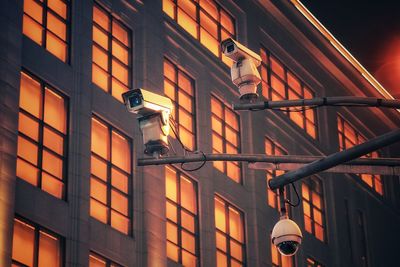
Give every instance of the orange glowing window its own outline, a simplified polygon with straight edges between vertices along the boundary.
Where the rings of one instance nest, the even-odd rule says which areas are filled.
[[[122,267],[122,265],[120,265],[108,259],[98,255],[98,254],[91,252],[90,251],[89,260],[89,267]]]
[[[67,101],[64,96],[57,92],[42,81],[25,72],[21,72],[20,102],[18,134],[17,165],[17,177],[24,180],[54,196],[61,199],[65,198],[65,184],[67,152],[66,142],[67,138]]]
[[[265,147],[265,154],[270,156],[275,155],[287,155],[287,151],[282,148],[278,143],[273,141],[269,138],[265,137],[264,143]],[[278,210],[279,212],[280,208],[280,205],[278,192],[271,190],[267,185],[267,202],[269,206]],[[284,171],[278,170],[267,170],[266,175],[267,183],[273,178],[280,175],[284,173]],[[288,208],[287,206],[287,210],[289,210]],[[285,193],[287,192],[286,190]]]
[[[309,257],[306,260],[306,267],[324,267],[324,265],[323,265],[314,259]]]
[[[225,64],[230,65],[233,61],[221,54],[220,47],[220,43],[221,41],[230,37],[234,39],[236,35],[235,22],[232,16],[214,0],[203,0],[199,1],[189,0],[163,0],[163,11],[183,28],[216,56],[222,59]]]
[[[338,130],[339,148],[341,151],[363,143],[367,140],[361,133],[357,131],[355,127],[352,125],[340,115],[337,116]],[[371,188],[375,190],[379,195],[383,196],[384,194],[382,176],[375,174],[359,174],[358,176]],[[363,157],[372,158],[379,158],[379,153],[375,151]]]
[[[275,57],[270,52],[263,48],[260,49],[260,55],[262,59],[261,70],[261,76],[262,80],[261,84],[262,88],[262,95],[269,100],[275,101],[288,99],[289,100],[308,98],[314,98],[314,92],[305,85],[304,82],[299,79],[285,66]],[[315,110],[311,109],[300,110],[296,111],[287,109],[287,110],[292,112],[285,112],[294,123],[306,131],[308,135],[315,139],[317,138],[317,132],[316,115]]]
[[[13,240],[12,253],[12,262],[13,266],[29,266],[33,267],[48,266],[60,267],[63,266],[62,261],[62,248],[61,244],[62,242],[60,237],[36,225],[29,223],[24,220],[15,218],[14,221]]]
[[[302,200],[304,220],[305,230],[310,233],[314,235],[318,239],[324,242],[326,234],[325,225],[325,213],[323,193],[322,181],[316,177],[312,177],[302,182]]]
[[[46,1],[28,0],[24,0],[23,31],[24,35],[25,35],[41,46],[47,49],[51,53],[64,62],[68,62],[69,54],[69,38],[70,20],[69,16],[70,2],[67,0],[50,0]]]
[[[215,210],[216,241],[216,249],[217,267],[226,266],[245,266],[246,256],[244,224],[244,216],[242,212],[224,200],[217,196],[214,197]]]
[[[225,104],[214,96],[211,96],[211,109],[212,141],[213,153],[226,153],[235,154],[240,153],[240,135],[239,116]],[[213,164],[215,168],[224,173],[233,180],[238,183],[242,183],[241,174],[241,164],[237,162],[221,162],[215,161]]]
[[[167,235],[167,256],[172,260],[180,263],[184,266],[199,266],[199,243],[197,195],[197,183],[176,169],[169,167],[165,167],[166,177],[166,213],[167,223],[166,227]]]
[[[174,131],[178,134],[180,139],[187,149],[192,150],[196,150],[196,127],[195,123],[196,119],[195,114],[195,89],[194,80],[191,78],[176,65],[165,58],[164,63],[164,93],[171,99],[174,104],[174,108],[172,116],[175,123]]]
[[[290,257],[284,256],[281,254],[279,252],[275,245],[274,246],[271,242],[270,247],[271,245],[271,259],[272,267],[290,267],[294,266],[293,259],[293,257]]]
[[[132,50],[131,31],[109,13],[98,5],[94,5],[93,10],[93,23],[92,66],[92,82],[122,102],[121,94],[129,90],[131,86],[132,67],[131,58]]]
[[[132,177],[131,140],[95,116],[92,120],[91,143],[91,167],[90,190],[90,215],[103,223],[107,224],[121,232],[129,235],[131,232],[131,222],[132,218],[131,205],[132,194],[131,189]]]

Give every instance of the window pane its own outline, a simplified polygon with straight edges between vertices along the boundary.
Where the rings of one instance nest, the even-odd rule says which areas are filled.
[[[166,217],[170,220],[176,223],[177,223],[177,207],[173,204],[167,201],[166,204]]]
[[[38,267],[42,267],[54,266],[55,267],[60,266],[60,260],[61,258],[59,244],[59,240],[56,238],[48,234],[41,231],[40,230],[39,245]]]
[[[216,197],[215,199],[215,222],[216,228],[224,232],[226,231],[226,225],[225,208],[224,203],[219,200]]]
[[[163,0],[163,11],[167,14],[172,18],[175,18],[175,13],[174,6],[175,6],[173,2],[170,0]]]
[[[181,213],[181,221],[182,227],[183,227],[193,233],[195,233],[195,220],[194,216],[182,210]]]
[[[225,235],[222,234],[217,231],[216,234],[216,247],[221,250],[225,252],[226,252],[226,239]]]
[[[36,141],[38,141],[38,134],[39,129],[38,126],[38,122],[34,120],[21,112],[19,114],[19,119],[18,130],[22,133],[26,135]]]
[[[189,33],[195,38],[197,38],[197,36],[198,32],[196,23],[193,19],[180,9],[178,9],[178,14],[177,21],[179,25],[180,25]]]
[[[111,162],[123,170],[129,173],[130,173],[131,169],[131,158],[129,142],[125,138],[113,131],[112,134],[112,149]]]
[[[169,222],[167,222],[167,229],[166,227],[167,234],[167,240],[168,240],[176,244],[178,243],[178,238],[177,227],[173,224]]]
[[[116,188],[127,194],[128,194],[128,178],[126,175],[119,171],[114,168],[112,168],[111,173],[111,184]]]
[[[104,181],[107,181],[107,166],[105,162],[92,155],[91,158],[91,173]]]
[[[93,56],[92,54],[93,59],[93,63],[94,62],[102,68],[107,71],[108,71],[108,56],[106,52],[99,48],[95,45],[92,46],[92,50]]]
[[[99,8],[95,6],[93,8],[93,20],[103,28],[103,29],[108,30],[109,30],[109,19],[106,13]]]
[[[129,82],[128,69],[124,66],[116,61],[117,60],[112,60],[112,75],[118,79],[118,80],[127,85]]]
[[[226,255],[218,251],[217,252],[217,267],[225,267],[229,266],[227,264],[227,259]]]
[[[106,206],[100,203],[95,200],[91,199],[90,202],[90,215],[100,221],[104,223],[107,223],[107,210],[108,210]]]
[[[176,176],[176,172],[171,169],[167,167],[165,170],[166,174],[166,194],[167,198],[168,198],[176,202],[177,202],[177,191]]]
[[[61,40],[51,33],[49,32],[47,32],[46,37],[46,47],[48,51],[58,58],[64,62],[66,61],[67,55],[67,50],[66,52],[67,47],[66,43]]]
[[[46,88],[45,93],[44,119],[45,122],[61,132],[64,133],[66,132],[66,121],[65,106],[63,98],[50,90]]]
[[[125,215],[126,217],[128,214],[128,200],[126,196],[120,193],[115,190],[111,190],[111,207],[116,210]]]
[[[63,164],[62,160],[53,154],[49,152],[45,151],[43,151],[43,160],[42,165],[43,169],[50,173],[51,174],[59,178],[62,178],[63,176]]]
[[[34,228],[31,226],[16,219],[14,219],[13,241],[12,252],[12,259],[22,263],[28,266],[33,266],[34,246]]]
[[[38,150],[37,145],[20,136],[18,136],[18,148],[17,155],[30,162],[35,165],[37,165],[38,154]]]
[[[44,127],[43,134],[43,144],[48,148],[60,155],[62,156],[64,152],[64,146],[63,137],[48,128],[48,127]]]
[[[129,46],[129,35],[127,30],[121,25],[114,21],[113,20],[112,27],[113,27],[112,32],[113,36],[117,38],[120,41],[126,46]]]
[[[38,118],[41,118],[40,105],[41,107],[41,96],[40,83],[33,79],[29,76],[23,72],[22,71],[21,76],[20,100],[19,106],[31,114]]]
[[[109,74],[94,64],[92,64],[92,81],[101,88],[105,91],[108,91],[108,88]]]
[[[128,54],[128,50],[121,45],[117,42],[113,40],[112,43],[112,54],[125,64],[128,65],[129,59]]]
[[[185,251],[182,251],[182,262],[183,266],[192,267],[196,267],[197,265],[197,260],[195,256]]]
[[[127,87],[119,81],[113,78],[112,79],[112,96],[114,97],[122,103],[123,103],[122,94],[123,93],[128,91],[129,90],[128,87]]]
[[[42,6],[33,0],[24,0],[24,7],[23,5],[24,13],[26,13],[27,14],[35,20],[40,23],[42,23],[43,14],[43,10]]]
[[[17,166],[16,175],[20,178],[28,182],[33,185],[37,186],[38,184],[38,169],[33,166],[25,161],[20,159],[17,159]]]
[[[43,190],[52,195],[58,198],[63,198],[63,192],[64,186],[63,182],[56,178],[44,172],[42,174],[42,186],[41,184],[42,190]]]
[[[241,244],[232,240],[231,239],[230,244],[231,255],[235,258],[239,260],[242,260],[243,256],[242,252],[242,248]]]
[[[180,187],[181,193],[181,205],[185,208],[194,213],[196,213],[196,196],[193,183],[189,180],[183,177],[182,177],[180,182],[181,188]]]
[[[169,242],[167,242],[167,254],[168,258],[169,258],[177,262],[178,262],[179,258],[179,248],[175,245]]]
[[[105,204],[107,204],[107,185],[94,178],[91,178],[90,181],[90,196],[101,202]]]
[[[93,26],[93,41],[98,44],[105,49],[108,50],[108,36],[101,30],[96,26]]]
[[[200,39],[201,43],[211,51],[214,55],[219,56],[219,43],[217,39],[216,39],[210,34],[205,30],[202,27],[200,30]],[[197,35],[197,30],[196,33]]]
[[[67,15],[67,8],[66,4],[59,0],[47,0],[48,2],[48,6],[59,15],[65,19],[66,19]]]
[[[40,45],[42,45],[43,44],[42,39],[42,33],[43,29],[42,26],[26,15],[24,15],[23,18],[23,33],[35,42]]]
[[[111,212],[111,226],[117,230],[125,234],[129,234],[130,222],[130,220],[124,216],[116,212],[112,211]]]
[[[89,267],[106,267],[106,262],[103,260],[99,258],[92,255],[90,255],[89,258]]]
[[[181,233],[182,243],[182,247],[186,250],[187,250],[192,253],[195,253],[195,239],[193,235],[188,233],[187,232],[183,230]]]
[[[106,126],[98,121],[94,119],[92,119],[92,129],[91,144],[91,148],[92,152],[94,152],[105,159],[109,159],[109,145],[110,139],[108,130]]]
[[[230,207],[229,208],[229,218],[230,236],[231,236],[237,240],[239,241],[243,241],[243,235],[242,230],[243,232],[242,226],[242,222],[241,215],[237,211]]]
[[[49,30],[60,38],[65,41],[66,39],[66,25],[59,19],[49,12],[47,12],[47,26]]]

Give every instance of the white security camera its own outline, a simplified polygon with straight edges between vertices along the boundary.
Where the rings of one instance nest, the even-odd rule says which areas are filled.
[[[143,139],[145,146],[145,154],[152,155],[156,153],[160,155],[166,154],[169,150],[167,137],[168,137],[170,128],[169,123],[169,118],[173,108],[173,102],[168,98],[140,88],[138,89],[131,90],[122,94],[123,99],[128,111],[139,115],[139,125],[143,134]]]
[[[276,224],[273,229],[271,234],[271,238],[272,242],[277,248],[282,255],[286,256],[290,256],[294,255],[297,251],[302,240],[302,234],[300,229],[297,224],[293,221],[284,216]]]
[[[232,81],[239,89],[240,95],[240,99],[250,99],[258,97],[257,90],[257,86],[260,82],[261,78],[257,68],[261,63],[261,57],[256,53],[252,51],[243,45],[236,41],[231,38],[229,38],[221,42],[221,48],[224,55],[230,58],[234,61],[233,65],[231,67],[231,75]]]

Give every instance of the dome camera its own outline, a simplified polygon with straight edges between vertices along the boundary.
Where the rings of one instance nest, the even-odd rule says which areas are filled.
[[[271,238],[272,242],[277,248],[282,255],[286,256],[290,256],[294,255],[297,251],[302,240],[302,234],[300,229],[296,223],[286,217],[282,217],[274,227],[272,231]]]

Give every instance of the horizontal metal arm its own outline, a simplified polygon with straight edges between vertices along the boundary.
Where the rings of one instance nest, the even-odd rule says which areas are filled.
[[[307,164],[325,158],[322,156],[290,155],[271,156],[263,154],[193,154],[183,156],[179,156],[155,158],[142,158],[138,159],[137,164],[139,166],[160,165],[181,163],[185,163],[209,161],[236,161],[254,163],[267,163],[274,164],[276,168],[283,164]],[[400,166],[400,158],[363,158],[347,162],[344,164],[351,166],[393,166],[391,167]]]
[[[324,158],[313,162],[297,170],[288,172],[282,175],[278,176],[274,178],[269,181],[269,187],[273,190],[291,183],[308,176],[321,172],[330,168],[349,161],[358,158],[371,152],[379,149],[390,144],[400,141],[400,129],[398,129],[385,134],[372,139],[364,143],[343,151],[335,153]]]
[[[299,107],[322,106],[340,106],[373,107],[392,108],[396,109],[400,109],[400,100],[385,99],[369,97],[337,96],[339,97],[321,97],[309,99],[284,100],[280,101],[268,101],[253,103],[241,103],[233,104],[233,110],[256,110],[275,109],[291,107]]]

